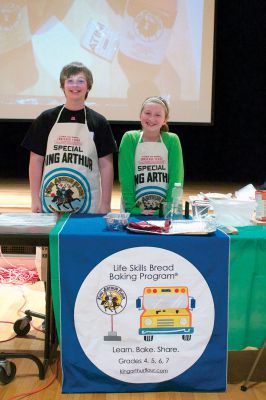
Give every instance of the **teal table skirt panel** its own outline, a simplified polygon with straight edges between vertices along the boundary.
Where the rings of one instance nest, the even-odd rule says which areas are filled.
[[[248,346],[257,347],[261,347],[266,335],[266,226],[248,226],[244,227],[239,227],[239,235],[231,235],[230,252],[230,267],[229,290],[229,350],[241,350]]]

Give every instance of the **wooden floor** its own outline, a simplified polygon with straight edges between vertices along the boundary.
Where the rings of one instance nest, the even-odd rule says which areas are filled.
[[[246,392],[240,390],[241,385],[246,378],[250,367],[258,351],[253,349],[240,352],[229,352],[228,363],[228,387],[225,393],[184,393],[174,392],[160,393],[88,394],[61,394],[61,371],[59,363],[51,365],[48,369],[44,382],[39,380],[36,365],[31,360],[23,359],[14,360],[17,370],[14,380],[6,385],[0,384],[0,400],[10,400],[19,394],[31,391],[39,391],[28,398],[35,400],[55,400],[59,399],[70,400],[191,400],[266,400],[266,354],[261,360],[253,376],[252,384]],[[41,357],[42,353],[44,336],[41,330],[41,319],[33,318],[31,332],[24,338],[14,338],[13,323],[23,315],[23,310],[30,309],[40,312],[44,312],[44,287],[42,281],[37,283],[18,286],[0,284],[0,351],[29,351]],[[0,212],[30,211],[30,199],[28,183],[26,181],[14,182],[9,181],[0,183]],[[217,192],[224,193],[233,192],[245,185],[241,184],[230,184],[220,183],[214,184],[201,183],[197,184],[188,184],[185,188],[185,199],[190,195],[196,194],[201,191],[206,192]],[[119,209],[120,197],[119,185],[115,183],[112,205],[113,210]],[[51,385],[40,391],[40,389],[48,385],[53,380]],[[57,368],[57,373],[55,379],[54,376]],[[58,349],[58,359],[60,351]]]
[[[0,212],[6,212],[13,211],[20,212],[30,211],[30,194],[28,180],[0,180]],[[189,195],[194,195],[200,192],[207,192],[230,193],[234,194],[234,192],[244,186],[244,183],[205,182],[191,182],[184,185],[184,200],[187,200]],[[118,210],[120,207],[120,196],[121,194],[118,182],[115,182],[113,190],[111,206],[112,210]]]

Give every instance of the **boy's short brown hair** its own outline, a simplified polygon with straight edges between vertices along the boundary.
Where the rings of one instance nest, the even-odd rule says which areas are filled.
[[[75,75],[82,72],[85,76],[89,90],[91,90],[93,83],[93,77],[91,72],[85,65],[80,62],[72,62],[72,63],[65,65],[62,69],[60,75],[60,87],[64,90],[64,86],[65,80],[69,78],[70,76]]]

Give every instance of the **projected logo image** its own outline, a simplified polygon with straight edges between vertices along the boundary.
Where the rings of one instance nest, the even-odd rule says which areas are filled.
[[[154,14],[151,13],[145,10],[144,10],[137,15],[135,19],[135,25],[134,23],[135,33],[138,34],[144,40],[148,41],[153,40],[155,40],[161,36],[163,32],[163,24],[160,18]]]
[[[17,27],[22,16],[22,11],[21,13],[22,8],[18,5],[12,4],[6,4],[1,7],[0,32],[8,32]]]
[[[58,176],[48,182],[43,192],[43,198],[45,207],[49,209],[50,212],[68,212],[73,213],[78,212],[81,208],[84,202],[84,196],[85,198],[84,189],[79,181],[67,176]]]

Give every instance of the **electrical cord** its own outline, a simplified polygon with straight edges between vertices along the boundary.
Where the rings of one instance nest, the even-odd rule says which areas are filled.
[[[17,313],[18,317],[19,316],[24,313],[23,309],[27,303],[27,299],[25,295],[24,290],[22,286],[18,286],[19,289],[21,290],[23,299],[24,300],[22,305],[18,308]],[[31,320],[30,324],[33,330],[43,333],[46,331],[44,329],[40,329],[33,325],[32,321]],[[19,335],[15,335],[7,339],[1,340],[0,339],[0,343],[2,343],[10,341],[16,338]],[[0,320],[0,323],[7,324],[13,324],[14,326],[14,322],[8,321],[4,321]]]
[[[59,360],[59,357],[55,362],[55,371],[53,371],[51,365],[50,368],[52,372],[52,375],[47,381],[44,385],[34,390],[27,392],[18,394],[7,399],[8,400],[20,400],[29,396],[39,393],[47,388],[52,385],[52,384],[56,379],[58,375],[60,358]]]

